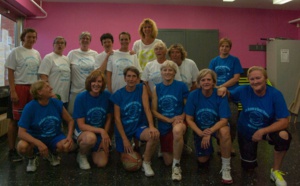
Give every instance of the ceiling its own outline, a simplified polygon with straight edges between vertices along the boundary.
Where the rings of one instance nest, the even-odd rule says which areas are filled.
[[[176,5],[182,5],[203,6],[223,7],[244,8],[249,8],[270,9],[291,10],[296,10],[300,11],[300,0],[293,0],[293,1],[283,5],[273,5],[273,0],[234,0],[236,1],[231,3],[229,2],[224,2],[221,0],[42,0],[45,2],[80,2],[85,3],[89,2],[108,3],[129,3],[134,4],[132,3],[139,4],[155,4]]]

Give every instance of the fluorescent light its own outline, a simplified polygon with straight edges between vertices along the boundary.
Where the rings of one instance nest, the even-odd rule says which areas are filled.
[[[291,1],[293,0],[273,0],[273,4],[284,4]]]
[[[236,0],[234,0],[223,0],[223,2],[232,2]]]

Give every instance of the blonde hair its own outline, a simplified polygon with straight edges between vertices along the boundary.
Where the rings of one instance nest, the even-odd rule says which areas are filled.
[[[39,80],[35,82],[31,85],[30,90],[30,92],[33,98],[33,99],[38,100],[40,98],[39,91],[45,86],[47,82],[42,80]]]
[[[170,60],[166,60],[165,63],[164,61],[160,68],[161,72],[164,68],[168,67],[171,67],[175,72],[176,74],[177,72],[177,64],[174,62]]]
[[[138,29],[141,38],[145,38],[145,35],[143,31],[143,27],[147,24],[150,24],[152,27],[152,35],[151,33],[152,38],[156,38],[158,34],[158,29],[156,25],[155,21],[149,18],[144,19],[141,23],[140,22],[139,31]]]
[[[86,31],[85,31],[81,33],[79,37],[79,40],[83,38],[84,36],[88,36],[90,39],[91,42],[92,37],[90,33]]]
[[[247,72],[247,76],[249,80],[249,74],[254,71],[261,71],[266,80],[268,79],[268,76],[266,71],[263,67],[259,66],[253,66],[249,68]]]
[[[205,77],[206,75],[210,74],[212,77],[213,82],[216,86],[217,78],[217,76],[215,72],[213,70],[205,68],[205,69],[200,70],[198,74],[196,82],[197,82],[197,86],[200,87],[200,83],[201,79]]]

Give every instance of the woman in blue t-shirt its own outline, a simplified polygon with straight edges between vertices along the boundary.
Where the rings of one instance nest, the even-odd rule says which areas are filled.
[[[230,162],[231,157],[230,154],[231,149],[230,130],[228,124],[228,119],[230,116],[230,111],[228,102],[228,98],[218,96],[216,87],[216,73],[209,69],[204,69],[199,72],[196,82],[199,88],[190,93],[185,108],[186,119],[188,124],[194,132],[194,139],[196,154],[198,158],[198,163],[205,165],[209,160],[210,156],[213,152],[212,141],[212,137],[219,139],[220,143],[221,154],[222,164],[222,182],[225,184],[231,184],[232,182]]]
[[[90,73],[87,77],[85,83],[85,87],[86,91],[84,91],[78,94],[75,100],[74,106],[73,117],[75,120],[75,126],[74,135],[77,140],[77,144],[79,145],[79,151],[77,155],[77,161],[81,169],[90,169],[90,165],[87,159],[86,155],[92,150],[92,157],[93,161],[98,167],[102,167],[106,166],[108,162],[110,139],[108,132],[110,128],[112,115],[112,105],[109,99],[111,94],[105,90],[106,82],[104,78],[104,74],[100,71],[96,70]]]
[[[292,137],[288,131],[286,130],[288,126],[288,119],[289,113],[282,93],[273,87],[266,84],[267,78],[267,74],[264,68],[256,66],[254,66],[248,69],[248,79],[251,85],[245,85],[229,91],[231,99],[239,100],[242,104],[243,108],[238,121],[238,139],[241,156],[241,164],[244,169],[254,169],[257,165],[257,146],[259,141],[266,140],[272,145],[274,145],[274,161],[270,176],[272,180],[276,182],[276,185],[286,185],[286,181],[282,177],[283,173],[280,170],[285,154],[289,148]],[[220,92],[225,92],[226,88],[219,88]]]
[[[48,82],[40,80],[31,85],[30,92],[34,99],[25,106],[23,113],[18,123],[19,127],[19,138],[21,139],[18,144],[18,152],[23,155],[29,158],[29,162],[26,168],[27,172],[34,172],[37,168],[37,160],[38,162],[36,150],[40,156],[47,158],[52,166],[60,165],[60,159],[57,155],[58,152],[70,152],[73,148],[73,143],[72,136],[74,128],[74,122],[72,118],[64,107],[62,101],[52,97],[54,96],[52,89]],[[66,137],[61,128],[62,118],[68,125],[68,132]]]
[[[185,83],[178,81],[174,79],[177,72],[178,67],[176,63],[172,61],[168,60],[161,65],[160,70],[161,76],[163,81],[155,86],[152,93],[152,110],[153,114],[158,120],[158,127],[160,134],[160,139],[161,151],[163,156],[164,162],[167,166],[172,164],[172,180],[180,181],[182,178],[180,165],[180,161],[184,143],[183,136],[186,130],[185,114],[183,112],[185,102],[187,97],[189,93],[188,89]]]

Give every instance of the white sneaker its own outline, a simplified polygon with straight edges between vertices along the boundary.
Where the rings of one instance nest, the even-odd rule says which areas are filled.
[[[37,168],[38,164],[38,158],[36,155],[36,157],[29,159],[28,164],[26,168],[26,171],[29,172],[35,172]]]
[[[273,169],[271,169],[270,179],[275,182],[275,185],[278,186],[287,186],[287,184],[283,177],[281,176],[285,174],[284,173],[278,170],[273,171]]]
[[[54,166],[60,165],[60,157],[59,159],[58,155],[55,155],[49,152],[47,159],[53,167]]]
[[[154,176],[154,171],[153,171],[151,166],[151,162],[147,162],[143,161],[142,166],[142,171],[144,171],[146,176],[148,176],[146,177]]]
[[[182,177],[181,173],[182,171],[179,164],[176,164],[175,167],[172,168],[172,180],[175,181],[179,181],[183,178]]]
[[[76,159],[79,164],[79,167],[82,169],[86,170],[91,168],[86,156],[87,155],[83,155],[79,152],[78,151],[77,157]]]
[[[222,167],[222,170],[219,172],[222,173],[222,183],[225,184],[232,184],[233,182],[231,175],[230,167]]]

